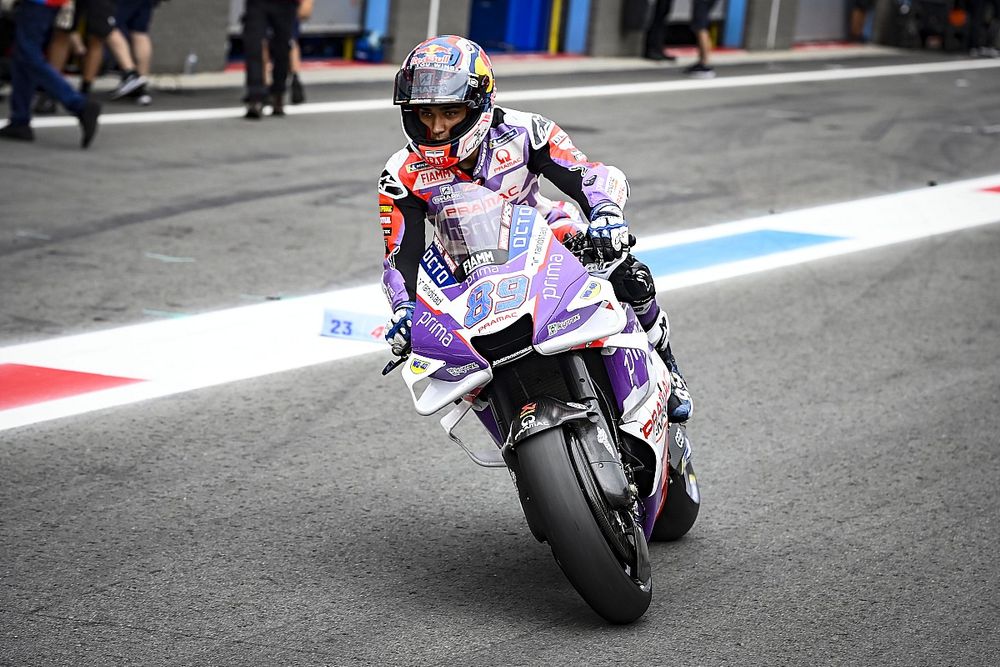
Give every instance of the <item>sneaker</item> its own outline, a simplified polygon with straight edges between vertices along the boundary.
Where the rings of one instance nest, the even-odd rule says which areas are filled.
[[[147,78],[134,71],[130,71],[123,76],[120,83],[111,93],[111,99],[116,100],[120,99],[139,89],[147,83]]]
[[[716,75],[715,71],[712,67],[698,62],[684,69],[684,74],[693,78],[707,79],[714,78]]]
[[[33,109],[33,113],[40,115],[49,115],[54,114],[57,110],[57,105],[55,100],[47,94],[43,92],[39,92],[36,97],[36,100]]]
[[[97,132],[98,126],[98,119],[101,112],[101,104],[88,98],[83,109],[78,116],[82,132],[81,141],[81,147],[85,149],[88,148]]]
[[[34,141],[34,136],[32,128],[26,124],[8,124],[0,129],[0,138],[12,140],[29,142]]]
[[[306,100],[304,89],[298,76],[296,74],[292,80],[291,85],[290,100],[292,105],[296,105],[304,103]]]

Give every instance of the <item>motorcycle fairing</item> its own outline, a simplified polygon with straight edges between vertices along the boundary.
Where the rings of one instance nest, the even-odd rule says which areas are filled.
[[[463,282],[443,279],[442,269],[454,272],[456,263],[436,245],[430,246],[423,256],[419,270],[411,340],[415,358],[425,365],[432,361],[440,362],[426,367],[410,364],[404,367],[403,375],[419,414],[431,414],[476,387],[486,385],[492,378],[492,368],[471,344],[475,337],[500,331],[529,313],[532,317],[533,328],[532,345],[541,354],[555,354],[584,342],[603,338],[620,331],[627,321],[624,311],[614,296],[612,286],[606,280],[591,277],[577,259],[557,241],[543,218],[529,207],[514,207],[509,245],[511,250],[504,265],[487,264],[473,268]],[[488,298],[489,308],[480,320],[471,321],[470,316],[478,298]],[[418,399],[417,388],[424,390]],[[527,227],[529,213],[531,226]]]

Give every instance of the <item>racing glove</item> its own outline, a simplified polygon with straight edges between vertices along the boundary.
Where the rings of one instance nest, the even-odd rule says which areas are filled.
[[[629,251],[630,243],[630,238],[628,226],[618,205],[610,202],[605,202],[595,207],[591,212],[591,219],[587,232],[594,254],[599,261],[610,261],[618,258]]]
[[[412,326],[412,319],[415,305],[414,301],[405,301],[398,306],[386,324],[384,337],[391,347],[393,353],[397,356],[403,356],[407,351],[410,345]]]

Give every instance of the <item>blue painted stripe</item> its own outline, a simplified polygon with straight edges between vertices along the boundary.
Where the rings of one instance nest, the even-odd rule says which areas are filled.
[[[649,266],[654,275],[668,275],[799,249],[805,247],[844,240],[842,237],[770,230],[758,230],[724,237],[638,252],[637,257]]]

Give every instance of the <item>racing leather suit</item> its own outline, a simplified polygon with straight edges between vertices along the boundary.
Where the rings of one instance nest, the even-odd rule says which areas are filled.
[[[474,181],[497,193],[512,203],[532,206],[545,216],[558,239],[585,229],[592,209],[601,203],[613,202],[623,209],[628,195],[628,185],[624,174],[617,168],[588,160],[559,126],[539,115],[496,106],[491,128],[483,142],[474,168],[469,174],[458,167],[444,169],[430,166],[417,154],[403,148],[388,159],[379,182],[379,211],[385,246],[383,288],[394,311],[402,302],[414,300],[419,261],[426,248],[425,230],[428,214],[434,214],[441,188],[457,182]],[[543,176],[572,199],[572,203],[552,201],[540,194],[539,176]],[[618,297],[631,302],[625,293]]]

